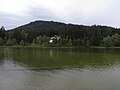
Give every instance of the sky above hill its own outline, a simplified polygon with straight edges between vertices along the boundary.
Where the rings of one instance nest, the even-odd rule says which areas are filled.
[[[42,20],[55,21],[69,23],[77,24],[90,25],[96,24],[99,25],[105,25],[120,28],[120,4],[120,0],[0,0],[0,26],[5,26],[6,29],[10,29],[18,26],[23,25],[32,21],[38,20]]]

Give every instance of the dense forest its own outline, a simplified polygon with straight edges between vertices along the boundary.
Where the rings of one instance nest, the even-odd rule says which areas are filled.
[[[11,30],[5,30],[4,26],[1,27],[0,32],[0,46],[33,46],[50,47],[92,47],[96,46],[107,47],[119,47],[120,45],[120,29],[115,28],[111,27],[98,25],[88,26],[81,25],[67,24],[59,22],[47,21],[37,21],[15,28]]]

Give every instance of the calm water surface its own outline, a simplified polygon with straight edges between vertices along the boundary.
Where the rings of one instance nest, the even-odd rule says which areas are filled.
[[[0,90],[120,90],[120,49],[50,49],[30,48],[0,48]]]

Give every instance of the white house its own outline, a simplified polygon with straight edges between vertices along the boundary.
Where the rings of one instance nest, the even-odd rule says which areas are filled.
[[[53,36],[55,37],[50,37],[49,43],[53,43],[54,40],[59,40],[61,37],[58,35]]]

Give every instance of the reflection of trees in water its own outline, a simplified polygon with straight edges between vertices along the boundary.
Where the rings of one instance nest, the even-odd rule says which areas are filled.
[[[4,48],[0,48],[0,63],[1,65],[4,60],[5,58]]]
[[[24,65],[30,68],[72,68],[74,67],[79,68],[83,68],[87,66],[88,67],[94,67],[98,68],[107,67],[113,65],[117,63],[118,65],[120,58],[120,57],[117,51],[116,50],[112,50],[96,49],[87,50],[81,49],[71,49],[73,50],[67,49],[48,49],[30,48],[13,48],[11,49],[6,49],[6,56],[11,58],[16,62],[22,65]]]
[[[50,58],[51,57],[53,57],[53,52],[51,48],[49,51]]]
[[[4,48],[3,52],[4,50],[4,59],[11,60],[13,60],[13,53],[12,49],[11,49],[7,47],[5,48]]]
[[[9,55],[13,52],[10,51],[10,48],[4,48],[4,57],[7,58],[11,57],[11,55]]]

